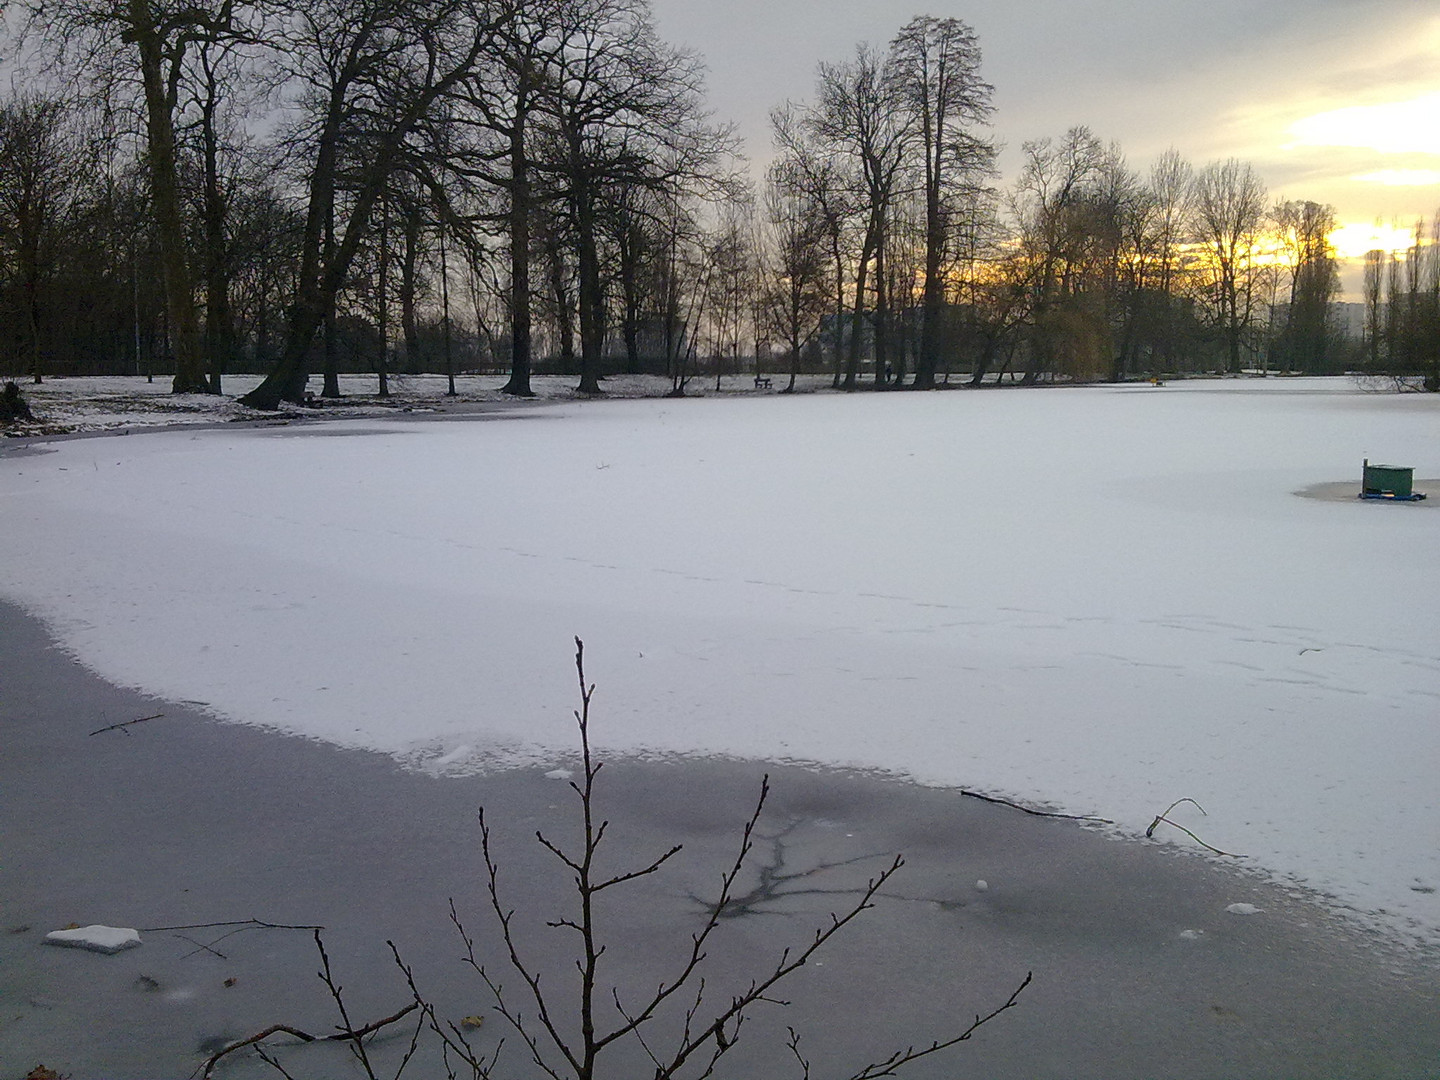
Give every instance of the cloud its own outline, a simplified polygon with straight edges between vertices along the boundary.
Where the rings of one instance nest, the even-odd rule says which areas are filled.
[[[1384,169],[1378,171],[1350,177],[1356,182],[1405,187],[1416,186],[1440,186],[1440,169]]]
[[[1440,90],[1409,99],[1370,105],[1350,106],[1309,115],[1291,123],[1287,130],[1295,140],[1286,146],[1354,147],[1374,150],[1386,154],[1423,154],[1440,156]]]

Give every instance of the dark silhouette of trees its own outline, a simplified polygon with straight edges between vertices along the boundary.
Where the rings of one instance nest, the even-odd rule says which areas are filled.
[[[1372,252],[1366,257],[1366,286],[1368,352],[1367,369],[1372,375],[1383,376],[1400,389],[1440,392],[1440,212],[1427,223],[1423,218],[1416,221],[1412,245],[1401,255]]]
[[[323,371],[322,396],[337,396],[342,366],[376,370],[385,395],[392,363],[414,372],[473,361],[509,372],[504,391],[526,397],[537,362],[579,375],[578,391],[598,394],[606,371],[666,371],[681,392],[698,351],[724,337],[724,363],[735,370],[752,343],[757,366],[776,343],[792,375],[833,355],[836,387],[858,388],[864,363],[874,364],[874,386],[934,387],[958,370],[970,379],[1126,378],[1169,370],[1242,370],[1261,358],[1307,373],[1336,370],[1334,212],[1313,202],[1284,202],[1266,219],[1264,186],[1245,162],[1216,162],[1197,173],[1172,149],[1143,174],[1085,127],[1023,144],[1021,173],[1004,199],[992,186],[991,97],[975,32],[957,19],[917,15],[883,49],[860,45],[848,61],[819,65],[813,99],[774,110],[775,161],[739,259],[721,207],[742,195],[730,131],[707,118],[698,58],[659,39],[647,0],[235,0],[23,0],[24,34],[65,96],[29,92],[4,107],[0,162],[0,295],[12,370],[174,370],[173,390],[219,392],[227,369],[266,370],[247,404],[304,403],[310,370]],[[1404,257],[1372,256],[1365,271],[1366,366],[1420,374],[1428,362],[1435,257],[1428,242]],[[438,313],[462,278],[469,302],[453,320]],[[22,122],[36,108],[48,136]]]
[[[113,86],[139,83],[152,217],[164,291],[169,342],[176,366],[172,387],[176,393],[209,391],[189,262],[177,141],[177,121],[187,63],[200,43],[223,40],[239,33],[234,0],[212,3],[172,0],[128,0],[112,3],[96,0],[25,0],[26,35],[44,43],[58,64],[74,59],[90,77]]]
[[[335,299],[367,234],[378,202],[409,152],[420,152],[414,141],[437,104],[472,75],[510,13],[506,7],[474,0],[324,0],[295,6],[284,13],[283,42],[278,51],[285,82],[296,95],[292,143],[307,172],[308,201],[295,292],[290,308],[284,350],[264,381],[241,400],[255,407],[273,410],[282,401],[303,402],[313,340],[334,308]]]
[[[34,384],[44,378],[43,335],[50,310],[59,301],[47,288],[56,275],[66,228],[77,206],[84,152],[65,103],[57,98],[21,93],[0,105],[0,259],[12,321],[13,344]]]
[[[1328,374],[1334,365],[1335,336],[1330,317],[1332,300],[1339,290],[1339,277],[1333,248],[1328,237],[1337,225],[1334,208],[1313,201],[1282,201],[1272,209],[1273,224],[1283,254],[1288,280],[1288,296],[1283,323],[1275,337],[1275,352],[1283,370]]]

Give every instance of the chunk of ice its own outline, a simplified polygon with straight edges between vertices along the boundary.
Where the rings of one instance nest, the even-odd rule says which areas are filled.
[[[130,928],[120,928],[97,924],[79,928],[53,931],[46,935],[44,942],[55,945],[80,948],[108,954],[112,954],[141,944],[139,932]]]

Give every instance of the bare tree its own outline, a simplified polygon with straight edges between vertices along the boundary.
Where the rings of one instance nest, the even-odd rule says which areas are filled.
[[[1265,187],[1250,165],[1233,158],[1208,164],[1195,178],[1192,207],[1192,230],[1198,241],[1205,246],[1213,278],[1213,295],[1219,323],[1227,343],[1227,370],[1234,375],[1242,371],[1241,344],[1253,321],[1253,272],[1255,268],[1255,247],[1265,211]]]
[[[455,152],[436,166],[469,181],[497,190],[507,205],[494,221],[507,235],[509,255],[510,376],[502,392],[523,397],[534,395],[530,384],[533,362],[532,332],[534,299],[531,279],[532,245],[537,238],[537,214],[554,193],[544,191],[535,170],[537,109],[552,76],[559,53],[564,50],[572,5],[570,0],[529,0],[516,6],[511,17],[499,28],[476,76],[461,82],[453,92],[454,109],[445,120],[461,129]]]
[[[983,189],[992,172],[996,148],[976,131],[987,124],[992,111],[992,87],[980,78],[981,51],[974,31],[959,19],[918,16],[910,21],[891,43],[888,70],[900,105],[907,113],[916,136],[914,149],[923,159],[924,235],[924,275],[923,318],[914,384],[917,389],[933,388],[939,363],[941,314],[945,301],[945,266],[953,216],[964,206],[983,198]]]
[[[1387,256],[1383,250],[1373,249],[1365,253],[1362,290],[1364,309],[1364,336],[1368,366],[1371,371],[1380,371],[1382,345],[1384,338],[1384,321],[1382,301],[1382,291],[1385,264]]]
[[[6,262],[14,288],[15,331],[26,368],[35,384],[43,382],[44,368],[42,340],[45,315],[42,310],[46,282],[55,274],[67,221],[78,204],[78,187],[84,162],[83,148],[71,109],[61,98],[30,93],[17,95],[0,105],[0,271]]]
[[[715,373],[715,389],[719,393],[727,356],[732,370],[739,371],[739,353],[752,297],[755,271],[750,222],[752,207],[748,202],[734,201],[721,206],[721,219],[711,234],[708,246],[707,305]]]
[[[577,0],[567,9],[562,48],[556,49],[540,107],[553,131],[556,156],[535,166],[562,188],[575,241],[581,357],[580,393],[598,394],[605,325],[601,240],[610,194],[634,186],[656,190],[723,190],[727,184],[723,164],[734,143],[729,130],[708,124],[703,107],[703,70],[696,54],[664,44],[656,35],[648,5],[642,0]]]
[[[820,139],[807,112],[790,103],[771,112],[771,126],[784,188],[804,200],[818,213],[831,270],[830,295],[833,305],[834,387],[840,386],[845,360],[845,303],[849,269],[848,234],[858,206],[858,190],[849,172],[847,159]]]
[[[283,354],[261,384],[241,400],[255,408],[274,409],[282,401],[303,402],[312,344],[345,281],[351,264],[368,234],[372,216],[392,176],[415,147],[413,141],[436,105],[476,71],[479,61],[510,14],[507,4],[475,0],[309,0],[285,11],[278,56],[286,85],[296,92],[293,144],[306,172],[308,201],[299,268]]]
[[[177,115],[186,62],[198,42],[219,40],[237,32],[236,0],[123,0],[25,0],[25,34],[42,42],[59,64],[76,63],[86,74],[116,84],[138,75],[143,110],[151,208],[156,230],[171,345],[176,367],[172,387],[175,393],[209,391],[199,333],[187,249],[177,151]]]
[[[1272,225],[1278,239],[1288,278],[1288,302],[1276,345],[1280,360],[1288,369],[1317,373],[1326,371],[1331,347],[1330,304],[1339,288],[1338,270],[1329,236],[1336,226],[1335,208],[1310,201],[1285,200],[1271,210]]]
[[[1152,283],[1157,306],[1155,334],[1162,363],[1167,368],[1173,366],[1178,348],[1177,294],[1185,274],[1185,248],[1193,187],[1193,167],[1173,148],[1169,148],[1153,163],[1149,175],[1149,190],[1153,205],[1152,227],[1153,263]]]
[[[737,884],[749,861],[769,790],[768,777],[742,830],[737,855],[721,877],[718,895],[707,906],[707,916],[678,955],[672,972],[633,997],[607,982],[602,900],[631,883],[659,872],[682,850],[678,844],[636,868],[609,873],[600,869],[610,822],[599,815],[598,781],[603,765],[593,757],[589,734],[594,686],[585,681],[582,643],[577,639],[576,663],[582,706],[575,714],[580,736],[581,772],[570,785],[578,801],[579,844],[567,847],[539,833],[536,840],[563,866],[573,882],[575,909],[548,922],[549,927],[573,935],[578,985],[550,984],[527,954],[522,932],[501,888],[501,869],[483,809],[480,815],[488,907],[498,925],[506,966],[521,980],[518,993],[505,990],[501,976],[485,964],[452,903],[452,918],[466,946],[465,958],[493,996],[495,1008],[536,1066],[553,1079],[597,1080],[621,1046],[639,1047],[655,1080],[710,1077],[740,1037],[746,1021],[757,1009],[776,1004],[775,989],[803,967],[868,908],[904,862],[899,856],[855,892],[855,898],[801,945],[788,950],[726,1000],[712,1001],[705,976],[708,949],[737,897]],[[968,1040],[984,1025],[1014,1006],[1030,981],[1029,974],[1003,1004],[959,1030],[925,1045],[907,1047],[852,1073],[851,1080],[874,1080]],[[462,1063],[480,1080],[497,1076],[498,1050],[488,1059],[473,1048],[462,1027],[442,1019],[417,986],[413,971],[401,963],[419,1008],[449,1059]],[[792,1029],[788,1047],[806,1077],[810,1068],[800,1053],[799,1037]]]
[[[817,78],[817,102],[809,114],[809,125],[819,141],[850,160],[865,220],[863,239],[856,265],[850,340],[843,385],[846,390],[857,389],[867,279],[874,281],[875,303],[872,321],[877,388],[883,385],[888,314],[885,298],[887,232],[894,203],[900,192],[903,167],[914,132],[911,120],[899,106],[895,81],[890,78],[884,61],[870,46],[859,45],[852,60],[839,64],[821,63]]]
[[[762,252],[770,263],[764,278],[762,297],[764,315],[771,329],[787,344],[789,380],[786,391],[793,392],[803,350],[814,340],[830,301],[827,241],[830,225],[823,205],[809,195],[804,175],[798,175],[788,160],[781,158],[772,163],[767,173],[764,204],[768,242]]]

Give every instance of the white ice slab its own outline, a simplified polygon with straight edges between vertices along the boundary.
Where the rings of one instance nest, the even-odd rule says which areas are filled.
[[[141,945],[139,931],[129,928],[120,928],[97,924],[79,928],[53,931],[46,935],[45,942],[50,944],[84,949],[109,954]]]

